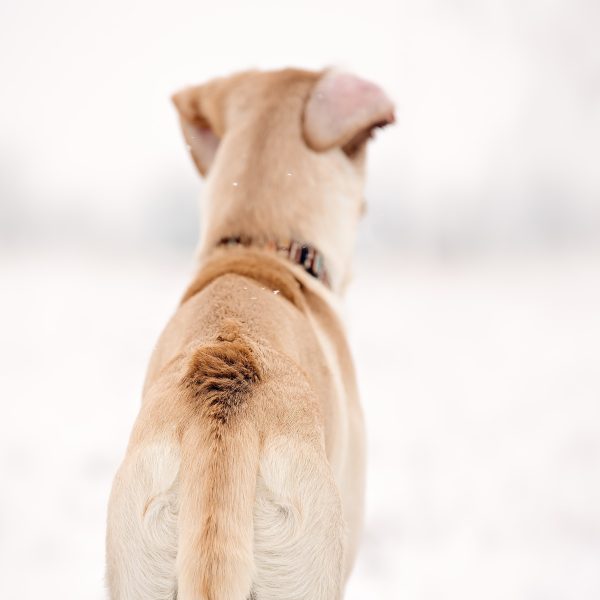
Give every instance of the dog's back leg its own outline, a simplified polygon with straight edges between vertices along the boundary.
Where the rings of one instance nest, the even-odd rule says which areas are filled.
[[[260,463],[254,523],[255,580],[253,587],[256,600],[337,600],[341,598],[344,545],[344,525],[341,502],[325,453],[319,441],[302,440],[281,436],[266,442]]]
[[[114,481],[109,507],[107,537],[107,583],[111,600],[173,600],[177,597],[176,580],[177,522],[179,453],[176,444],[164,442],[148,444],[129,455],[121,467]]]

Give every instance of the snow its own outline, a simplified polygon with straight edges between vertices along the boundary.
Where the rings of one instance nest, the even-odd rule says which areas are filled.
[[[359,262],[346,305],[350,337],[356,360],[369,434],[368,521],[360,556],[346,598],[493,599],[561,599],[596,600],[600,595],[600,382],[598,363],[600,332],[600,256],[589,252],[455,260],[415,258],[407,255],[367,256]],[[158,333],[175,306],[193,266],[189,257],[158,252],[144,256],[94,251],[82,247],[2,250],[1,257],[0,342],[2,417],[0,421],[0,531],[0,598],[104,598],[103,561],[106,504],[112,476],[123,454],[137,408],[146,363]]]

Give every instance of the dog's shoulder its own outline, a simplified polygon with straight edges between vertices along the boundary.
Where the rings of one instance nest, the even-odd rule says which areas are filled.
[[[305,306],[301,285],[287,266],[283,264],[281,260],[265,252],[246,249],[243,253],[233,250],[217,255],[204,263],[182,298],[183,304],[218,279],[230,275],[235,275],[247,278],[269,289],[285,298],[301,310]]]

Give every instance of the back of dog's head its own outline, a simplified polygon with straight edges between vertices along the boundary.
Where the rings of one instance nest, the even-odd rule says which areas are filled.
[[[379,87],[355,76],[333,70],[319,72],[288,69],[274,72],[249,71],[185,89],[173,96],[190,153],[200,173],[207,177],[205,220],[210,220],[210,231],[204,228],[211,244],[217,236],[238,233],[240,222],[250,235],[296,237],[316,243],[333,262],[345,262],[353,244],[354,230],[363,205],[365,146],[374,129],[393,122],[393,104]]]
[[[349,74],[331,70],[319,73],[292,69],[273,72],[250,71],[213,80],[203,85],[187,88],[172,97],[179,112],[183,131],[196,164],[203,175],[209,170],[221,141],[230,133],[254,125],[263,140],[275,145],[287,133],[286,142],[302,142],[313,151],[324,152],[338,148],[354,161],[358,158],[373,129],[394,122],[393,105],[380,88],[371,83]]]

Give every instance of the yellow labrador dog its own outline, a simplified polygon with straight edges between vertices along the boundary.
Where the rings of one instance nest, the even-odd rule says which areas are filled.
[[[357,549],[362,519],[364,483],[364,432],[351,357],[338,311],[338,300],[348,280],[355,230],[363,205],[365,147],[373,129],[393,122],[393,105],[377,85],[338,71],[312,72],[291,69],[274,72],[247,72],[187,89],[173,97],[194,163],[206,178],[203,200],[203,228],[198,271],[154,350],[145,384],[143,401],[124,460],[114,480],[108,513],[107,580],[112,600],[332,600],[341,598]]]

